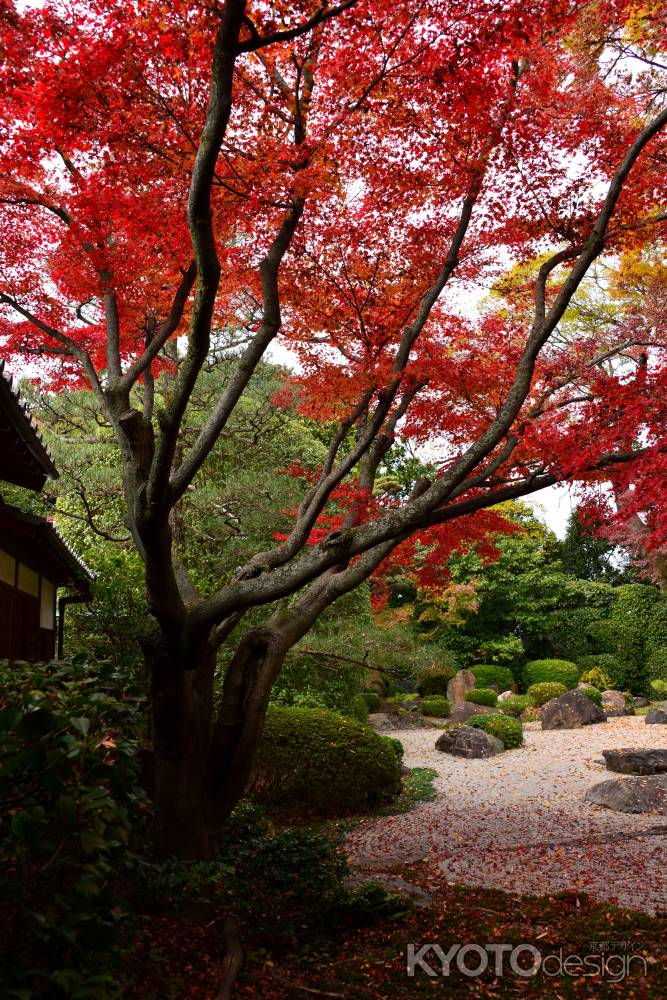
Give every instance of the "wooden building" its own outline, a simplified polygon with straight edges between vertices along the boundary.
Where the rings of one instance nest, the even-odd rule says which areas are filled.
[[[68,545],[50,521],[6,504],[0,499],[0,658],[30,660],[47,659],[55,656],[57,633],[56,603],[59,589],[68,587],[69,595],[60,599],[61,612],[68,600],[88,598],[92,573]],[[2,493],[2,481],[40,493],[47,479],[57,478],[57,470],[26,405],[22,402],[12,379],[4,371],[4,362],[0,362],[0,498]],[[62,628],[62,612],[58,619]]]

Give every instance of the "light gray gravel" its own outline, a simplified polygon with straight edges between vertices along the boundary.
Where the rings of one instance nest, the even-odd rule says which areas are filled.
[[[643,717],[622,717],[577,730],[525,732],[525,746],[486,760],[461,760],[433,749],[439,730],[428,729],[397,733],[404,745],[406,765],[436,768],[436,800],[420,804],[410,813],[366,820],[349,835],[347,845],[352,862],[364,871],[386,870],[389,864],[434,856],[452,883],[479,885],[534,895],[569,889],[585,891],[597,898],[651,912],[667,911],[667,820],[664,816],[620,814],[586,803],[583,795],[590,785],[611,775],[598,760],[603,749],[631,747],[667,747],[667,726],[645,726]]]

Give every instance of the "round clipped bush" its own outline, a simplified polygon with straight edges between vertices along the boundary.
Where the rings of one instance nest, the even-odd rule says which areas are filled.
[[[451,706],[448,699],[442,696],[433,696],[424,700],[422,704],[422,711],[424,715],[439,718],[445,717],[449,715],[451,710]]]
[[[496,705],[498,696],[496,692],[490,688],[473,688],[465,694],[465,701],[478,705],[494,707]]]
[[[578,658],[577,664],[582,674],[581,679],[592,670],[598,668],[610,679],[607,689],[620,689],[624,686],[625,678],[625,668],[617,656],[611,653],[600,653]],[[598,687],[597,683],[589,681],[594,686]]]
[[[560,696],[565,693],[568,689],[565,685],[557,682],[544,682],[531,685],[527,690],[527,694],[535,706],[540,707],[552,699]]]
[[[568,689],[576,688],[579,678],[579,669],[575,663],[566,660],[554,659],[531,660],[524,666],[524,680],[527,688],[537,683],[554,682],[562,684]]]
[[[508,667],[496,664],[480,664],[470,667],[475,677],[477,688],[491,688],[500,693],[504,691],[514,689],[515,685],[515,680],[511,670]]]
[[[369,712],[378,712],[382,706],[382,701],[378,693],[374,691],[365,691],[361,696],[365,702]]]
[[[580,682],[601,691],[613,689],[613,682],[610,676],[601,667],[594,667],[584,672],[581,676]]]
[[[264,729],[256,759],[250,792],[253,798],[268,805],[297,809],[301,813],[325,816],[341,814],[365,809],[377,802],[388,801],[400,792],[400,765],[396,747],[365,725],[325,710],[271,706],[267,712]]]
[[[504,715],[485,715],[483,716],[475,716],[468,720],[466,725],[480,729],[500,739],[506,749],[519,748],[523,743],[523,731],[521,722],[517,719]]]
[[[533,707],[534,704],[529,695],[516,695],[498,703],[498,708],[506,715],[519,718],[526,709]]]
[[[597,687],[591,686],[587,686],[580,689],[585,695],[599,707],[602,708],[602,693]]]
[[[418,680],[417,689],[419,695],[425,698],[434,695],[440,695],[445,696],[447,693],[447,685],[454,675],[454,671],[449,669],[425,673],[420,676]]]

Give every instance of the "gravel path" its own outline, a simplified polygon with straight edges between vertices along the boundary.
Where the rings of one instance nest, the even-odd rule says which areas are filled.
[[[580,888],[591,896],[650,912],[667,912],[667,818],[655,815],[627,815],[585,803],[583,794],[590,785],[613,775],[595,761],[604,749],[628,747],[667,747],[667,726],[645,726],[643,717],[625,717],[577,730],[525,732],[525,746],[487,760],[461,760],[434,750],[438,730],[424,729],[395,733],[404,744],[406,765],[436,768],[437,798],[403,815],[368,819],[351,833],[346,844],[354,865],[363,871],[386,871],[390,864],[421,859],[431,852],[452,883],[491,887],[528,894],[540,894]]]

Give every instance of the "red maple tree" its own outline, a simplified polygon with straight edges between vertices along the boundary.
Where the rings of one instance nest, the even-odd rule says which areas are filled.
[[[128,526],[143,561],[152,625],[141,638],[150,679],[158,845],[165,855],[206,856],[210,839],[244,791],[274,678],[286,654],[330,604],[369,576],[415,534],[441,551],[489,535],[490,506],[565,479],[593,481],[621,468],[656,489],[654,470],[663,468],[665,359],[652,332],[641,331],[648,362],[638,371],[601,371],[628,335],[563,329],[562,321],[594,262],[664,238],[666,87],[660,77],[661,24],[628,0],[281,0],[203,0],[91,0],[27,6],[0,0],[2,31],[0,70],[0,334],[9,353],[48,359],[52,389],[87,383],[121,448]],[[327,460],[305,487],[290,534],[253,558],[209,597],[197,594],[172,542],[171,514],[207,459],[268,348],[279,336],[298,357],[298,373],[281,400],[333,425]],[[439,474],[399,502],[369,503],[378,471],[398,434],[439,442]],[[242,335],[234,371],[194,443],[183,441],[184,419],[199,377],[222,330]],[[525,266],[526,280],[503,306],[480,300],[510,266]],[[219,712],[212,708],[216,653],[224,643],[233,647]],[[167,368],[170,382],[156,405],[155,382]],[[344,515],[320,530],[339,508],[340,490],[348,490]],[[247,624],[248,611],[268,608],[263,625]]]

